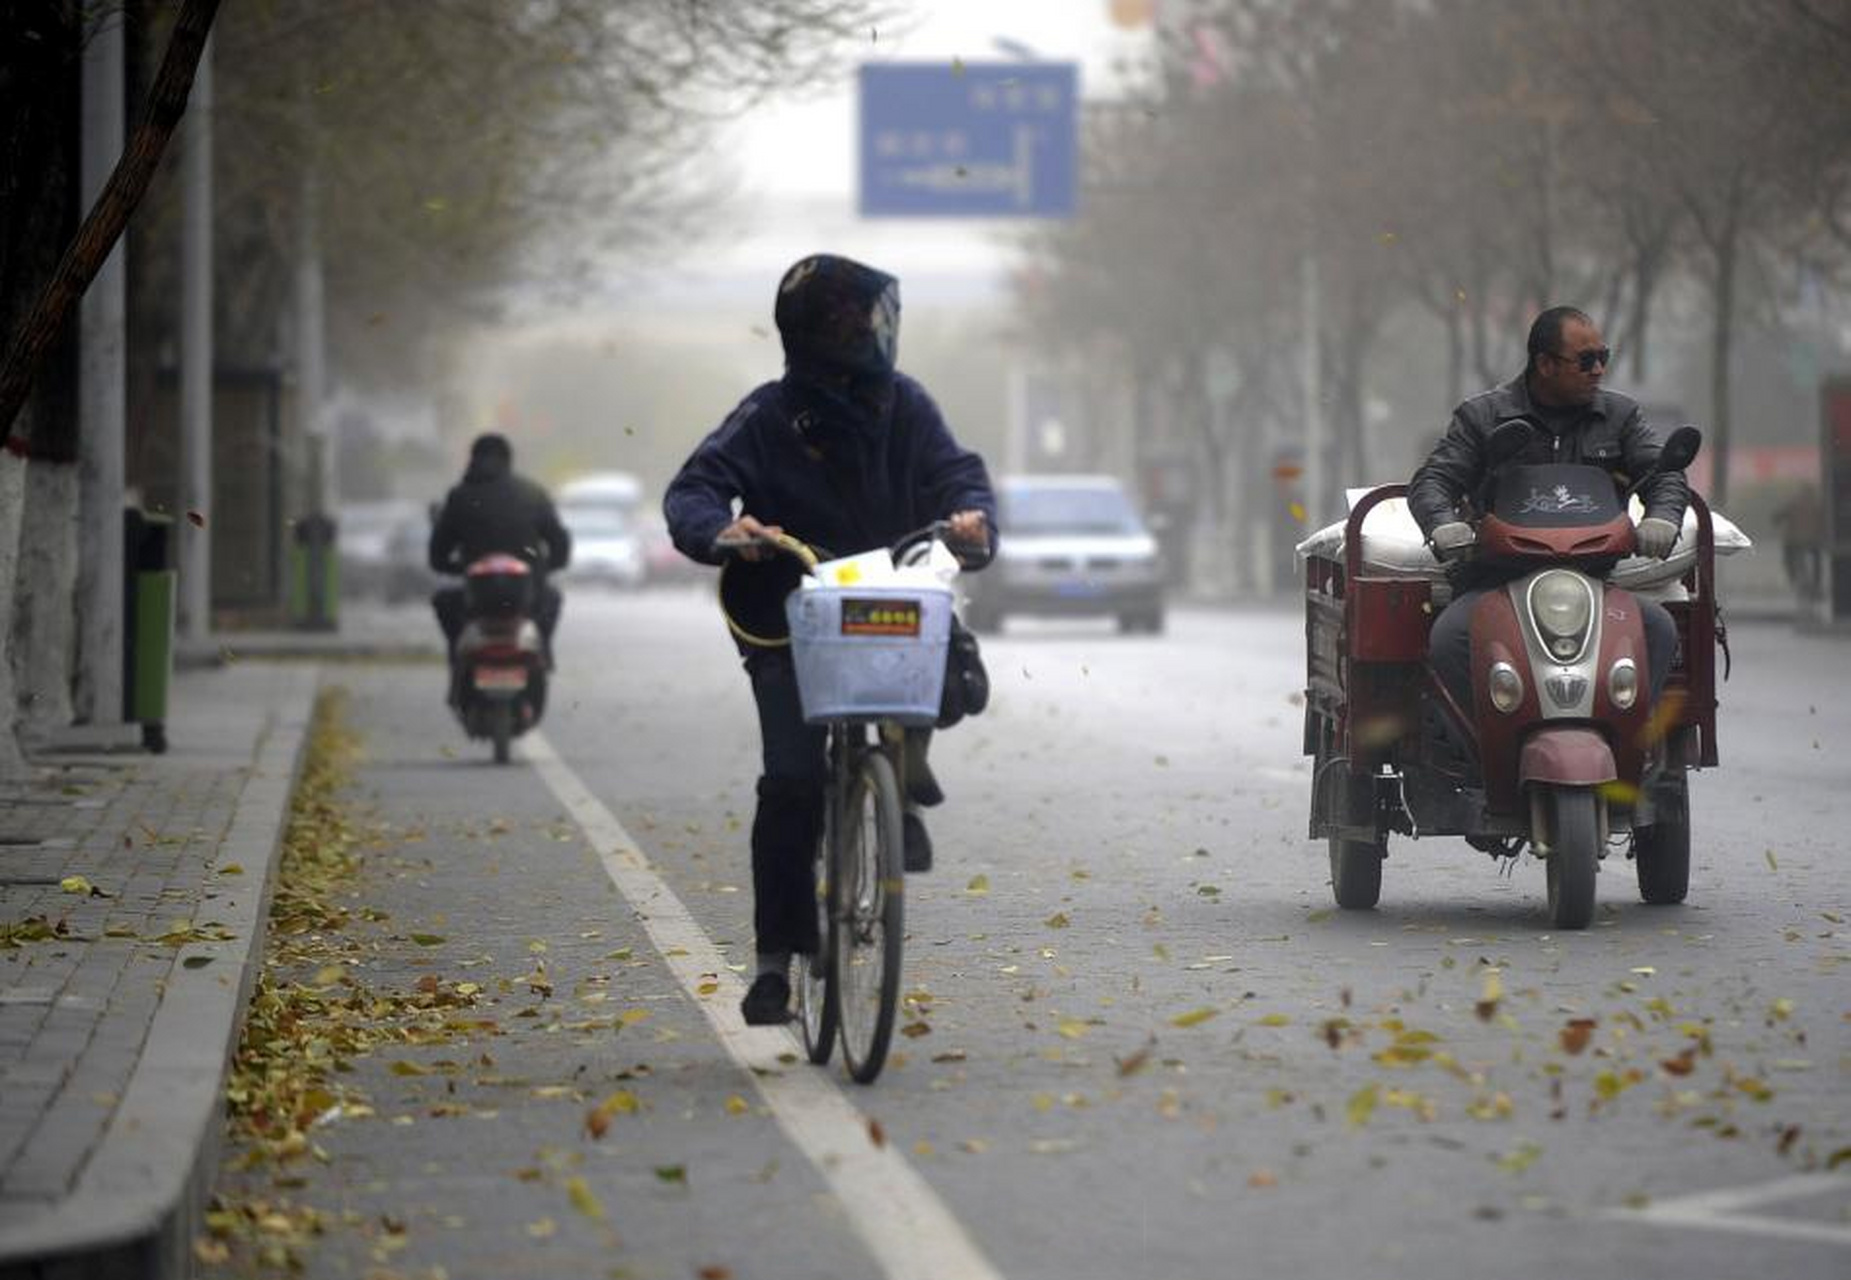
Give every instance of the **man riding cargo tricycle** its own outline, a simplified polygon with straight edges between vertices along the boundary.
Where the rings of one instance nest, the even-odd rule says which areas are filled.
[[[1412,532],[1404,485],[1377,486],[1354,502],[1340,538],[1312,539],[1302,547],[1306,596],[1307,678],[1303,749],[1314,760],[1309,835],[1328,840],[1332,887],[1338,906],[1360,910],[1377,904],[1390,835],[1457,835],[1497,858],[1516,858],[1526,847],[1546,864],[1550,921],[1555,928],[1584,929],[1594,914],[1596,870],[1610,847],[1625,838],[1644,902],[1677,903],[1686,898],[1689,876],[1688,771],[1717,764],[1715,651],[1724,636],[1715,594],[1716,521],[1701,496],[1691,492],[1676,547],[1643,561],[1627,501],[1657,476],[1684,469],[1702,443],[1695,427],[1674,431],[1647,471],[1624,486],[1600,466],[1546,460],[1535,424],[1517,418],[1486,433],[1487,477],[1463,505],[1472,566],[1495,569],[1495,585],[1476,591],[1458,626],[1469,627],[1469,661],[1455,679],[1436,664],[1430,633],[1459,581],[1438,571],[1437,561],[1394,554],[1394,521]],[[1657,643],[1646,625],[1654,601],[1673,622],[1676,656],[1653,670]],[[1402,546],[1428,549],[1417,533]]]

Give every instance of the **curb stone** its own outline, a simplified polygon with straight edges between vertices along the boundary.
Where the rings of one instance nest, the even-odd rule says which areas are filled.
[[[244,891],[213,902],[212,915],[234,936],[227,942],[193,942],[177,949],[161,1000],[132,1075],[103,1139],[70,1193],[27,1227],[0,1241],[0,1280],[182,1280],[193,1273],[192,1243],[202,1223],[204,1203],[216,1174],[223,1137],[225,1079],[260,963],[281,837],[305,752],[320,669],[303,668],[290,698],[269,717],[215,861],[243,863],[251,879]]]

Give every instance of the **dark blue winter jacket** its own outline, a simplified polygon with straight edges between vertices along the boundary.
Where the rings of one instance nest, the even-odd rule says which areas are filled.
[[[859,422],[807,406],[801,386],[788,379],[759,386],[692,453],[664,494],[663,510],[672,539],[680,552],[701,563],[718,563],[711,549],[714,538],[735,519],[733,499],[740,499],[740,511],[839,557],[885,546],[911,531],[961,510],[982,510],[995,538],[997,505],[982,457],[958,445],[926,390],[908,375],[894,374],[891,408]],[[786,574],[766,571],[764,591],[781,593],[790,587]],[[749,572],[769,562],[739,568]]]

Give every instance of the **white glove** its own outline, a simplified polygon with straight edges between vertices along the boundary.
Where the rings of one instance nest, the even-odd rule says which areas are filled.
[[[1636,551],[1641,556],[1662,560],[1668,557],[1678,537],[1680,530],[1673,522],[1652,516],[1641,521],[1636,530]]]
[[[1432,532],[1429,539],[1437,559],[1445,564],[1463,558],[1470,553],[1476,541],[1476,532],[1470,524],[1462,521],[1452,521],[1436,526]]]

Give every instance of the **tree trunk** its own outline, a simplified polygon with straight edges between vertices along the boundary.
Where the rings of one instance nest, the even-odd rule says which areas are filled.
[[[1713,279],[1714,309],[1711,350],[1711,428],[1707,443],[1712,462],[1711,504],[1720,508],[1728,503],[1731,432],[1731,381],[1730,372],[1738,248],[1735,218],[1727,222],[1725,232],[1713,247]]]
[[[1642,384],[1648,375],[1648,346],[1647,335],[1650,316],[1651,299],[1656,287],[1656,268],[1655,255],[1641,254],[1635,266],[1635,285],[1631,306],[1628,340],[1634,382]]]
[[[147,110],[110,178],[17,335],[10,337],[0,375],[0,431],[10,438],[12,426],[30,392],[38,370],[92,280],[119,239],[130,216],[142,198],[185,107],[194,72],[220,0],[184,0],[151,92]]]
[[[74,601],[78,567],[78,468],[36,459],[26,470],[15,589],[15,611],[12,649],[20,728],[28,739],[72,722],[71,677],[76,646]]]
[[[1465,356],[1464,339],[1458,309],[1456,305],[1446,311],[1445,319],[1447,338],[1448,373],[1447,400],[1441,411],[1448,413],[1464,399],[1463,387]]]
[[[17,781],[29,776],[29,769],[17,741],[14,728],[16,701],[13,673],[12,635],[14,630],[18,552],[23,515],[27,463],[21,451],[0,447],[0,588],[0,629],[0,781]]]

